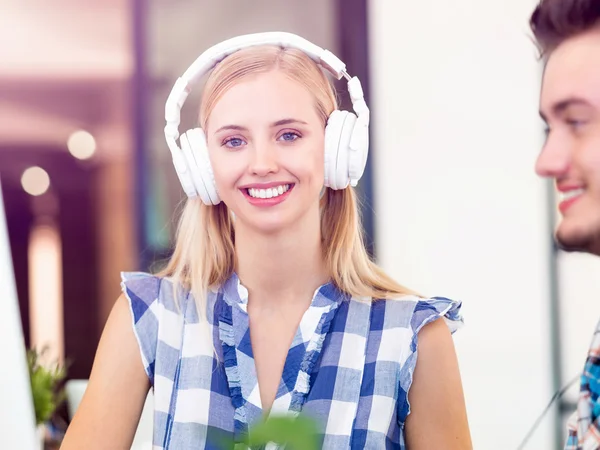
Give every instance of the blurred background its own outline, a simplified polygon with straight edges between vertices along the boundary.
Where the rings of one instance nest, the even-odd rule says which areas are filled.
[[[542,69],[526,23],[536,3],[532,0],[479,1],[473,0],[415,2],[406,0],[219,0],[106,0],[102,2],[3,0],[0,25],[0,177],[26,346],[47,347],[54,358],[69,362],[67,379],[87,379],[104,322],[120,291],[120,271],[151,270],[168,257],[177,214],[184,199],[163,137],[164,103],[174,81],[207,47],[234,35],[265,31],[290,31],[336,53],[361,80],[372,112],[371,143],[369,166],[359,186],[368,245],[378,262],[401,283],[428,295],[440,295],[462,300],[466,326],[455,335],[475,449],[515,449],[555,392],[581,371],[595,324],[600,317],[600,259],[578,254],[565,254],[553,247],[552,233],[556,220],[553,187],[534,175],[534,162],[543,142],[543,127],[536,110]],[[576,385],[553,407],[526,449],[562,449],[565,418],[575,409]],[[197,118],[198,88],[185,105],[180,131],[191,127]],[[349,108],[344,84],[336,83],[345,108]]]

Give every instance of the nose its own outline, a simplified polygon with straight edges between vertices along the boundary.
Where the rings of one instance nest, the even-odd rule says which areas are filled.
[[[537,174],[542,177],[555,178],[561,178],[568,172],[571,164],[571,150],[568,143],[549,137],[536,161],[535,169]]]
[[[267,143],[257,143],[252,150],[252,155],[249,166],[249,171],[251,174],[263,177],[271,173],[276,173],[279,169],[277,150],[274,145],[271,145]]]

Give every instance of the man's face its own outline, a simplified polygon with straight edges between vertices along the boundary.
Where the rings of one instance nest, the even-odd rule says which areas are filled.
[[[559,209],[562,215],[562,220],[556,229],[556,238],[561,246],[570,251],[584,251],[600,255],[600,28],[566,40],[552,52],[546,64],[541,94],[540,111],[548,126],[547,139],[536,164],[536,172],[541,176],[554,179],[560,198]]]

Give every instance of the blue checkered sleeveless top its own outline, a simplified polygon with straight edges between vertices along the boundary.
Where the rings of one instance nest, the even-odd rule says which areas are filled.
[[[315,419],[319,425],[322,449],[405,449],[404,424],[410,410],[408,395],[417,359],[417,333],[425,325],[443,316],[452,333],[463,324],[459,302],[439,297],[424,299],[407,295],[392,301],[352,298],[329,283],[318,288],[298,328],[286,359],[280,384],[270,414],[303,414]],[[122,273],[122,287],[131,307],[134,331],[139,344],[142,361],[154,391],[154,449],[217,449],[223,437],[241,440],[255,423],[264,417],[250,339],[247,305],[248,293],[235,274],[217,290],[208,294],[205,319],[200,320],[196,304],[190,293],[182,289],[175,300],[172,281],[143,273]]]

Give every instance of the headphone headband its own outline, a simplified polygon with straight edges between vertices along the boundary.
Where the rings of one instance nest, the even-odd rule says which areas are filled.
[[[261,33],[238,36],[219,43],[205,51],[186,71],[182,77],[189,84],[193,84],[204,74],[227,56],[241,49],[255,46],[268,45],[276,45],[286,48],[294,48],[303,51],[317,63],[322,65],[338,79],[342,78],[342,74],[345,70],[345,64],[338,58],[330,52],[325,50],[301,37],[290,33],[278,32],[268,32],[266,33]]]
[[[302,51],[314,61],[334,76],[338,80],[344,77],[349,81],[348,88],[354,109],[358,117],[367,116],[364,120],[368,123],[368,109],[364,101],[362,87],[357,77],[352,78],[347,74],[345,65],[337,56],[299,36],[285,32],[267,32],[239,36],[226,40],[211,47],[200,55],[176,82],[169,95],[165,107],[165,117],[166,121],[165,134],[169,147],[173,153],[177,148],[175,141],[179,136],[180,112],[194,84],[226,57],[244,48],[266,45],[278,45],[284,48],[294,48]]]

